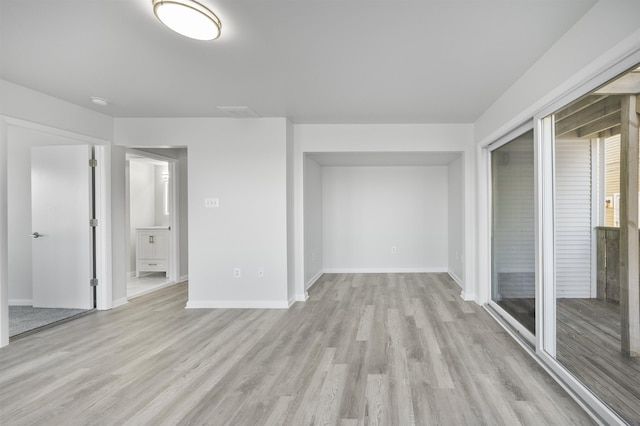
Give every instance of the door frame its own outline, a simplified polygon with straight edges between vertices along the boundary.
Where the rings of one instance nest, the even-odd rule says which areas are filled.
[[[7,168],[8,134],[11,127],[26,129],[54,136],[66,138],[79,144],[87,144],[93,147],[98,164],[96,168],[96,179],[94,188],[96,199],[96,218],[99,224],[96,231],[96,273],[99,283],[96,294],[96,309],[101,310],[112,309],[112,284],[111,219],[110,205],[111,193],[111,172],[110,141],[81,134],[29,121],[6,116],[0,116],[0,151],[2,159],[0,163],[0,216],[0,235],[2,242],[0,246],[0,347],[9,345],[8,298],[8,246],[6,240],[8,225],[6,213],[7,201]]]
[[[146,151],[147,148],[156,149],[162,149],[164,148],[142,147],[138,148],[126,147],[125,152],[147,158],[165,162],[168,164],[169,177],[170,205],[170,231],[169,247],[170,254],[169,265],[169,273],[168,280],[172,283],[178,283],[181,277],[179,269],[180,259],[180,248],[179,205],[179,161],[178,159]],[[130,205],[128,196],[125,201],[125,209],[127,217],[126,224],[127,240],[130,230]],[[127,172],[126,180],[126,184],[129,184],[129,176]],[[129,256],[128,248],[125,256]]]

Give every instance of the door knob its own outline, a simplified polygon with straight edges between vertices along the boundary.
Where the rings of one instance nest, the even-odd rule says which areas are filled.
[[[29,235],[29,236],[35,239],[40,237],[41,236],[38,232],[34,232]]]

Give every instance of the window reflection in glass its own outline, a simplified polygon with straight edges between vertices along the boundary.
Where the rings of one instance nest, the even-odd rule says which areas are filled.
[[[535,333],[535,242],[534,209],[535,205],[534,194],[534,148],[533,129],[491,152],[492,191],[492,299],[534,335]]]

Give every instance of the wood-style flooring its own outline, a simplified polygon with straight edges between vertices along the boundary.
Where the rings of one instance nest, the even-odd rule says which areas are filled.
[[[335,425],[546,425],[592,424],[590,418],[479,305],[459,299],[459,289],[446,274],[324,275],[311,289],[309,301],[295,304],[288,310],[186,310],[187,285],[180,284],[143,296],[120,308],[97,313],[16,341],[0,350],[0,425],[301,425],[312,424]]]
[[[620,325],[620,305],[592,299],[557,299],[557,341],[556,358],[563,365],[577,378],[620,415],[631,425],[640,425],[640,358],[626,356],[621,352]]]
[[[631,425],[640,425],[640,357],[631,358],[621,353],[621,325],[620,305],[595,299],[583,299],[557,298],[557,343],[556,359],[565,367],[581,382],[592,391]],[[535,334],[535,299],[504,299],[497,303]]]

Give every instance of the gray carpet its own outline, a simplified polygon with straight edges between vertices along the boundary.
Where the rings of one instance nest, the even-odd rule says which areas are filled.
[[[31,306],[9,306],[9,333],[10,337],[63,320],[88,311],[80,309],[44,308],[35,308]]]

